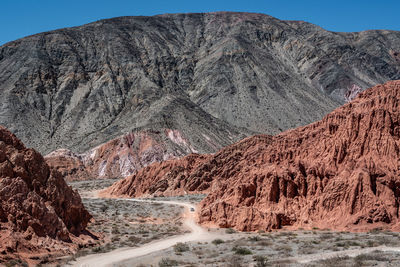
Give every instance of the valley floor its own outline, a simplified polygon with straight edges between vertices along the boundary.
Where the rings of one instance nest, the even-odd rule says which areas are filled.
[[[90,249],[84,249],[72,258],[68,259],[71,264],[84,263],[83,259],[96,258],[100,259],[95,266],[107,265],[107,261],[100,261],[104,255],[112,255],[110,266],[289,266],[400,266],[400,237],[398,233],[375,230],[367,233],[336,232],[328,230],[316,229],[312,231],[283,231],[268,233],[238,233],[231,229],[199,229],[197,225],[190,225],[194,220],[193,214],[187,209],[200,201],[205,196],[199,195],[168,198],[153,198],[142,202],[114,199],[98,199],[87,193],[112,184],[113,180],[103,180],[71,183],[81,193],[86,207],[94,215],[95,221],[90,226],[91,230],[106,232],[106,241],[102,246]],[[187,205],[185,214],[181,203],[192,203]],[[130,257],[120,251],[131,251]],[[92,256],[80,257],[86,254],[97,254]],[[117,255],[125,255],[118,259]],[[76,266],[92,266],[82,264]],[[78,261],[70,261],[78,258]],[[110,254],[105,252],[114,251]],[[120,249],[130,247],[130,249]]]

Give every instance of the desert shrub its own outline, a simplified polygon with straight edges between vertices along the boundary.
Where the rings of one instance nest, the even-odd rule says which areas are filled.
[[[256,242],[261,240],[262,239],[258,236],[252,236],[248,238],[250,240],[248,241]]]
[[[331,239],[334,237],[332,233],[328,232],[327,233],[323,233],[320,235],[320,239],[322,240],[326,240]]]
[[[369,231],[369,233],[375,233],[373,234],[378,233],[379,233],[383,231],[382,227],[376,227],[378,228],[374,228]]]
[[[379,251],[374,252],[369,254],[361,254],[355,257],[354,260],[357,263],[361,263],[365,261],[388,261],[389,259],[383,255],[380,255],[383,253]]]
[[[212,244],[217,245],[224,243],[225,242],[221,239],[216,239],[212,241]]]
[[[28,264],[26,262],[22,262],[22,261],[18,259],[19,260],[11,260],[5,263],[5,266],[8,267],[17,266],[28,267]]]
[[[102,205],[100,209],[103,213],[104,212],[109,208],[105,205]]]
[[[128,237],[128,241],[134,243],[140,243],[142,239],[142,238],[134,236],[135,235],[132,235]]]
[[[253,257],[254,261],[256,262],[255,266],[258,267],[263,267],[268,266],[268,258],[265,256],[257,255]]]
[[[342,247],[347,248],[353,246],[361,246],[361,244],[360,243],[355,241],[350,241],[348,240],[344,242],[340,242],[336,243],[337,248],[338,247]]]
[[[232,234],[237,232],[235,230],[231,228],[228,228],[224,231],[228,234]]]
[[[190,248],[189,247],[187,244],[180,242],[177,243],[173,246],[174,250],[176,253],[180,253],[184,252],[189,251]]]
[[[234,254],[243,255],[251,255],[252,253],[252,251],[247,248],[243,247],[234,247],[232,250],[236,253]]]
[[[368,240],[367,242],[367,246],[369,247],[373,247],[378,245],[372,240]]]
[[[322,266],[330,267],[345,266],[344,262],[349,259],[349,256],[338,256],[334,257],[318,261],[318,263]]]
[[[274,243],[272,241],[263,239],[264,240],[261,240],[258,244],[261,246],[272,246]]]
[[[159,267],[163,267],[178,266],[178,262],[175,260],[173,260],[169,258],[162,258],[159,262],[159,264],[158,262]]]
[[[242,267],[244,266],[243,261],[239,256],[233,255],[233,256],[227,259],[225,259],[225,262],[227,262],[227,266],[230,267]]]
[[[103,248],[100,246],[92,248],[92,252],[97,253],[99,253],[103,251]]]
[[[279,251],[282,251],[288,253],[292,251],[293,250],[291,246],[289,245],[281,245],[277,247],[278,252]]]

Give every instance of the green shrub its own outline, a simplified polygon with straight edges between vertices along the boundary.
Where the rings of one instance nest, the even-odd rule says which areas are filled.
[[[248,241],[256,242],[261,240],[262,239],[258,236],[252,236],[248,238],[250,240]]]
[[[100,246],[92,248],[92,252],[97,253],[99,253],[103,251],[103,248]]]
[[[361,254],[355,257],[354,260],[354,261],[358,263],[362,263],[365,261],[379,261],[384,262],[382,261],[387,261],[390,259],[381,254],[380,250],[375,253],[373,252],[369,254]]]
[[[268,266],[268,258],[265,256],[257,255],[253,257],[253,258],[256,263],[255,267],[264,267]]]
[[[235,254],[242,255],[251,255],[252,253],[252,251],[247,248],[243,247],[235,247],[231,250],[235,251]]]
[[[189,251],[190,248],[189,247],[187,244],[180,242],[177,243],[173,246],[174,250],[176,253],[180,253],[184,252]]]
[[[17,266],[28,267],[28,264],[27,263],[22,261],[18,259],[19,260],[11,260],[5,263],[5,266],[8,267]]]
[[[159,264],[158,262],[159,267],[165,267],[178,266],[178,262],[175,260],[173,260],[169,258],[162,258],[159,262]]]
[[[224,231],[228,234],[232,234],[237,232],[235,230],[231,228],[228,228]]]
[[[212,244],[217,245],[224,243],[225,242],[221,239],[216,239],[212,241]]]

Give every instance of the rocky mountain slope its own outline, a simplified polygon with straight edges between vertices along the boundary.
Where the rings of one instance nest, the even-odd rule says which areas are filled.
[[[0,258],[0,262],[15,258],[26,260],[31,264],[38,263],[44,258],[50,259],[52,255],[60,255],[71,253],[90,239],[84,232],[91,215],[87,212],[82,203],[79,194],[71,189],[65,182],[62,176],[56,171],[48,167],[40,154],[32,149],[28,149],[11,133],[0,125]]]
[[[80,180],[102,178],[111,178],[126,177],[133,174],[138,170],[154,162],[159,162],[197,152],[179,130],[165,129],[161,131],[141,131],[127,134],[92,149],[82,154],[78,154],[66,149],[59,149],[45,156],[46,163],[58,170],[66,180]],[[205,134],[201,136],[207,140],[203,143],[211,150],[218,150],[222,144],[225,144],[224,140],[219,139],[210,132],[211,137]],[[227,138],[233,142],[235,137],[227,135]],[[203,130],[207,133],[207,128]]]
[[[233,227],[240,230],[266,230],[277,229],[285,226],[291,227],[363,230],[378,227],[393,229],[400,229],[399,211],[400,191],[400,81],[393,81],[369,89],[359,94],[357,98],[332,112],[319,121],[275,136],[262,135],[246,138],[240,142],[227,147],[212,155],[190,155],[180,160],[173,160],[148,166],[132,176],[116,183],[103,194],[136,196],[151,195],[170,195],[196,192],[204,192],[209,194],[200,204],[199,211],[200,222],[225,227]]]
[[[393,31],[370,31],[355,33],[333,33],[306,22],[284,21],[262,14],[220,12],[203,14],[172,14],[149,17],[122,17],[99,21],[78,27],[57,30],[31,36],[8,43],[0,47],[0,123],[9,128],[27,144],[46,154],[62,147],[77,153],[83,153],[108,141],[131,134],[143,134],[147,131],[160,132],[157,140],[165,140],[165,130],[178,130],[195,152],[214,152],[220,148],[255,132],[274,133],[315,121],[365,88],[388,80],[400,78],[400,33]]]

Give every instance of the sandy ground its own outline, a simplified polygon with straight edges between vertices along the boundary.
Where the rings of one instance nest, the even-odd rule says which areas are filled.
[[[312,231],[301,230],[293,231],[289,229],[268,233],[262,232],[255,233],[237,232],[231,229],[207,229],[196,224],[196,212],[189,211],[205,196],[185,196],[165,198],[137,199],[102,199],[93,194],[94,190],[102,188],[103,184],[95,184],[81,183],[77,186],[84,189],[83,195],[86,200],[93,199],[86,204],[92,205],[92,209],[97,210],[97,217],[102,218],[112,216],[107,220],[102,220],[92,227],[98,227],[107,222],[119,229],[125,225],[113,222],[118,218],[129,219],[142,226],[148,224],[140,218],[162,218],[164,223],[175,224],[179,231],[168,231],[171,235],[160,234],[159,228],[164,227],[153,222],[153,226],[157,231],[150,229],[149,239],[133,244],[111,240],[111,247],[107,250],[96,250],[95,254],[81,257],[77,254],[68,266],[115,266],[123,267],[164,266],[208,266],[212,267],[285,266],[298,267],[313,266],[335,267],[340,266],[400,266],[400,233],[378,230],[365,233],[337,232],[326,229],[316,229]],[[145,238],[136,231],[127,231],[122,228],[120,236]],[[105,213],[98,209],[99,202],[109,207]],[[187,249],[180,251],[176,250],[177,243],[184,243]],[[118,209],[119,216],[114,216],[114,209]],[[158,239],[150,238],[155,233]],[[129,213],[132,218],[126,217]]]
[[[376,247],[364,248],[357,249],[353,249],[342,251],[326,252],[314,254],[306,255],[301,255],[294,257],[290,257],[282,260],[292,261],[296,261],[298,263],[307,263],[329,259],[341,257],[354,257],[358,256],[362,254],[370,253],[374,251],[389,252],[400,252],[400,247],[395,247],[380,246]]]
[[[130,201],[156,203],[165,204],[171,204],[185,207],[183,226],[190,230],[190,233],[170,238],[160,241],[153,242],[138,248],[119,249],[106,253],[85,256],[78,258],[73,262],[71,262],[68,266],[91,267],[112,266],[117,263],[126,260],[145,255],[154,252],[166,249],[174,245],[179,242],[202,241],[212,240],[219,237],[214,233],[210,233],[196,223],[196,213],[190,209],[197,209],[193,204],[174,201],[160,201],[137,199],[122,199],[120,200]]]

